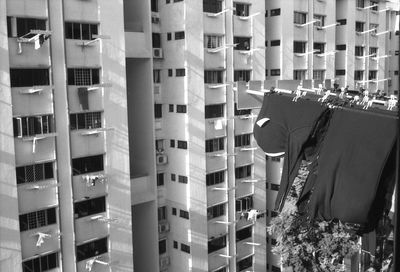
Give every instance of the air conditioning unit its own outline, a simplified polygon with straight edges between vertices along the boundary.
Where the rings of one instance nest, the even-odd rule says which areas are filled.
[[[163,55],[162,48],[153,48],[153,58],[163,58]]]
[[[158,229],[159,233],[164,233],[169,231],[170,230],[170,226],[168,222],[161,222],[160,224],[159,222]]]
[[[167,163],[168,161],[168,156],[164,154],[160,154],[156,156],[157,164],[158,165],[162,165]]]
[[[169,256],[163,256],[162,258],[161,256],[159,263],[160,261],[160,269],[164,269],[164,268],[168,267],[169,263],[170,265],[170,260]]]

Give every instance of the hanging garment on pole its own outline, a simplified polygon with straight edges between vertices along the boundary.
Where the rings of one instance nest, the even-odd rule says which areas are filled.
[[[317,218],[325,220],[338,219],[343,222],[364,225],[374,225],[382,213],[386,189],[394,181],[395,161],[393,150],[397,133],[397,122],[394,118],[363,111],[339,109],[335,109],[329,122],[329,126],[318,154],[318,164],[315,179],[315,187],[311,196],[308,210],[311,218]]]
[[[326,109],[326,107],[312,101],[306,100],[298,100],[298,102],[293,102],[291,97],[283,95],[271,94],[265,94],[263,104],[254,127],[254,136],[258,145],[262,148],[264,152],[273,153],[285,152],[284,159],[284,164],[282,174],[280,187],[276,201],[275,209],[282,209],[283,202],[294,179],[299,169],[301,160],[298,159],[304,144],[308,138],[317,120]],[[260,126],[258,125],[263,118],[270,119]]]
[[[78,94],[79,102],[81,106],[82,110],[89,110],[88,92],[88,88],[86,87],[79,87],[78,90]]]

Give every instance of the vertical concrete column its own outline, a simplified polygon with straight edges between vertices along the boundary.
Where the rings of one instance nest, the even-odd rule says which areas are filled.
[[[0,0],[0,94],[0,114],[1,118],[0,125],[0,207],[2,207],[0,210],[0,271],[14,271],[18,272],[22,271],[21,260],[21,247],[19,225],[18,202],[17,188],[15,170],[15,157],[13,132],[12,109],[11,93],[10,84],[8,44],[6,15],[6,0]]]
[[[227,166],[228,188],[233,188],[236,186],[235,173],[235,156],[231,155],[235,153],[234,144],[234,94],[232,85],[228,83],[226,91],[226,103],[227,133]],[[229,232],[228,239],[229,251],[228,255],[232,256],[229,260],[229,271],[236,271],[236,231],[235,224],[231,224],[228,226]],[[233,44],[233,0],[227,0],[225,3],[228,10],[225,15],[225,24],[226,44]],[[233,82],[234,78],[233,61],[233,48],[231,47],[226,50],[226,82]],[[236,222],[235,201],[235,190],[228,190],[228,203],[227,208],[228,218],[228,222]]]
[[[64,22],[63,7],[64,1],[60,0],[48,0],[49,18],[49,25],[52,35],[50,39],[51,61],[52,83],[54,86],[54,112],[57,132],[56,143],[57,173],[58,182],[61,186],[59,188],[59,200],[60,222],[62,258],[62,267],[64,271],[76,271],[75,256],[74,214],[73,207],[73,197],[71,161],[69,125],[68,98],[66,83],[66,61],[64,39]]]
[[[314,50],[314,24],[307,25],[308,29],[307,28],[308,35],[308,52],[310,52]],[[308,54],[307,57],[307,63],[308,77],[305,78],[307,79],[313,79],[314,61],[314,54]],[[313,21],[314,19],[314,0],[308,0],[308,21]]]

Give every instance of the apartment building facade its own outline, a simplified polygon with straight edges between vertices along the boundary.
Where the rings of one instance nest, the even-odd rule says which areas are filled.
[[[266,79],[292,79],[296,80],[307,79],[319,80],[324,79],[334,79],[337,84],[342,87],[349,86],[349,90],[362,88],[374,92],[379,89],[389,94],[395,93],[398,89],[398,76],[394,66],[398,61],[398,49],[396,52],[394,41],[399,39],[396,35],[396,14],[398,17],[399,5],[398,1],[371,1],[363,0],[341,1],[310,0],[298,1],[266,1]]]
[[[153,69],[156,138],[159,229],[160,271],[265,271],[266,266],[265,243],[265,172],[264,153],[256,149],[252,133],[253,116],[251,109],[235,109],[236,94],[233,85],[233,81],[255,79],[264,77],[264,3],[257,1],[159,1],[152,1]],[[260,210],[259,218],[247,218],[251,210]]]

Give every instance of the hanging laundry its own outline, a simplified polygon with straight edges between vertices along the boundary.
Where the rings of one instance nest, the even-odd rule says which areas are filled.
[[[82,110],[89,110],[88,92],[88,88],[86,87],[79,87],[78,90],[78,94],[79,102],[81,106]]]
[[[219,120],[215,120],[214,123],[214,129],[217,130],[222,130],[224,125],[224,120],[218,119]]]
[[[254,127],[254,136],[258,145],[262,148],[264,152],[273,153],[285,152],[280,188],[277,196],[275,208],[281,210],[284,200],[300,166],[299,156],[303,146],[310,134],[316,121],[327,108],[318,103],[303,99],[296,102],[292,101],[293,97],[275,94],[265,94],[263,104]],[[261,127],[256,123],[264,118],[270,119]],[[292,177],[290,181],[288,177]]]

